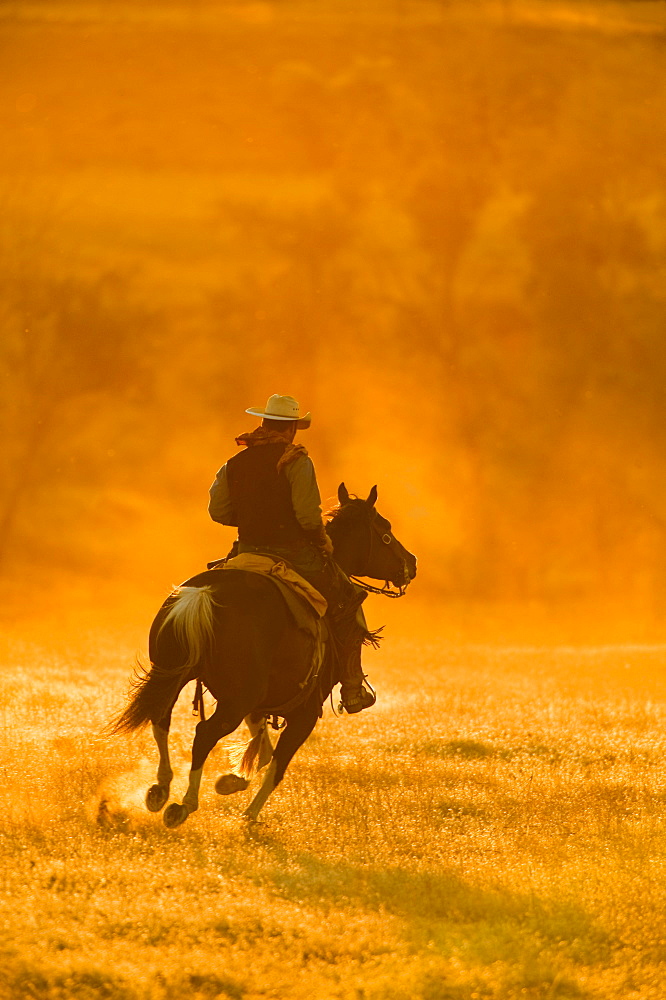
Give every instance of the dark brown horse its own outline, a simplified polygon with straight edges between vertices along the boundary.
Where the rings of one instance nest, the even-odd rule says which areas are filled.
[[[163,814],[166,826],[177,826],[198,808],[198,793],[205,759],[220,739],[237,729],[244,718],[250,729],[253,748],[246,760],[246,775],[253,757],[260,768],[270,761],[261,786],[244,814],[254,820],[268,797],[282,779],[290,760],[315,727],[322,705],[338,681],[335,657],[327,653],[317,679],[305,699],[298,702],[299,685],[308,673],[313,655],[312,638],[295,625],[282,596],[271,581],[251,572],[210,570],[192,578],[174,592],[161,608],[151,628],[149,643],[150,667],[135,678],[127,707],[111,726],[112,733],[130,733],[150,723],[160,754],[156,783],[147,791],[146,804],[151,811],[159,811],[167,802],[173,774],[168,755],[168,737],[172,711],[182,687],[192,679],[201,680],[218,702],[212,716],[197,723],[188,788],[181,804],[171,803]],[[375,486],[366,500],[351,497],[342,483],[337,494],[340,502],[327,527],[334,544],[336,561],[348,575],[385,581],[384,592],[398,596],[416,575],[416,560],[393,535],[390,524],[376,509],[377,490]],[[279,705],[286,724],[273,751],[266,733],[266,714]],[[248,787],[247,776],[232,773],[219,777],[215,790],[225,795]]]

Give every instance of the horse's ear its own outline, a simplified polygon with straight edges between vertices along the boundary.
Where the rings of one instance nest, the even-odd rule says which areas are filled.
[[[339,485],[338,492],[338,499],[341,506],[349,502],[350,498],[344,482]]]
[[[366,502],[370,507],[374,507],[378,497],[377,487],[375,484],[372,488]]]

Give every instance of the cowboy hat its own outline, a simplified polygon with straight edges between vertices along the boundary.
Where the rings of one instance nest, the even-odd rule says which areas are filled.
[[[311,412],[306,413],[303,417],[300,416],[299,403],[293,397],[284,395],[274,394],[267,401],[265,409],[250,406],[245,412],[251,415],[265,417],[272,420],[285,421],[295,421],[299,429],[305,429],[309,427],[311,422]]]

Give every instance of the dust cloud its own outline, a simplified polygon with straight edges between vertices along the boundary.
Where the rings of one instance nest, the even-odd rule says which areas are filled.
[[[541,608],[535,622],[589,614],[626,621],[630,637],[659,631],[666,594],[664,266],[666,207],[663,190],[666,106],[662,53],[666,16],[659,4],[462,3],[225,2],[87,3],[16,0],[0,12],[0,69],[1,365],[0,550],[6,580],[58,580],[96,592],[100,580],[162,590],[226,551],[232,536],[207,520],[207,489],[217,469],[235,450],[233,438],[253,425],[243,411],[275,392],[294,394],[315,417],[306,441],[325,497],[333,497],[340,481],[361,495],[378,482],[381,509],[420,562],[413,598],[451,608]]]

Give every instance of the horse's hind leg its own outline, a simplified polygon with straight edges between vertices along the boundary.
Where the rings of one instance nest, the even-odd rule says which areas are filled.
[[[152,730],[159,752],[159,761],[156,779],[156,783],[151,786],[146,793],[145,802],[147,809],[152,812],[159,812],[168,801],[173,772],[171,768],[168,747],[168,730],[164,729],[159,725],[153,724]]]
[[[175,827],[184,822],[190,814],[198,809],[198,799],[203,767],[209,753],[220,739],[232,732],[240,725],[245,712],[235,710],[232,705],[218,703],[216,710],[209,718],[198,723],[192,751],[192,762],[188,785],[182,804],[171,803],[164,814],[164,824],[169,827]]]
[[[168,745],[168,741],[172,712],[180,692],[179,691],[161,720],[157,723],[152,723],[152,732],[158,748],[159,760],[156,778],[156,783],[151,786],[146,793],[145,802],[147,809],[152,812],[159,812],[164,806],[168,800],[173,773],[170,762]]]

